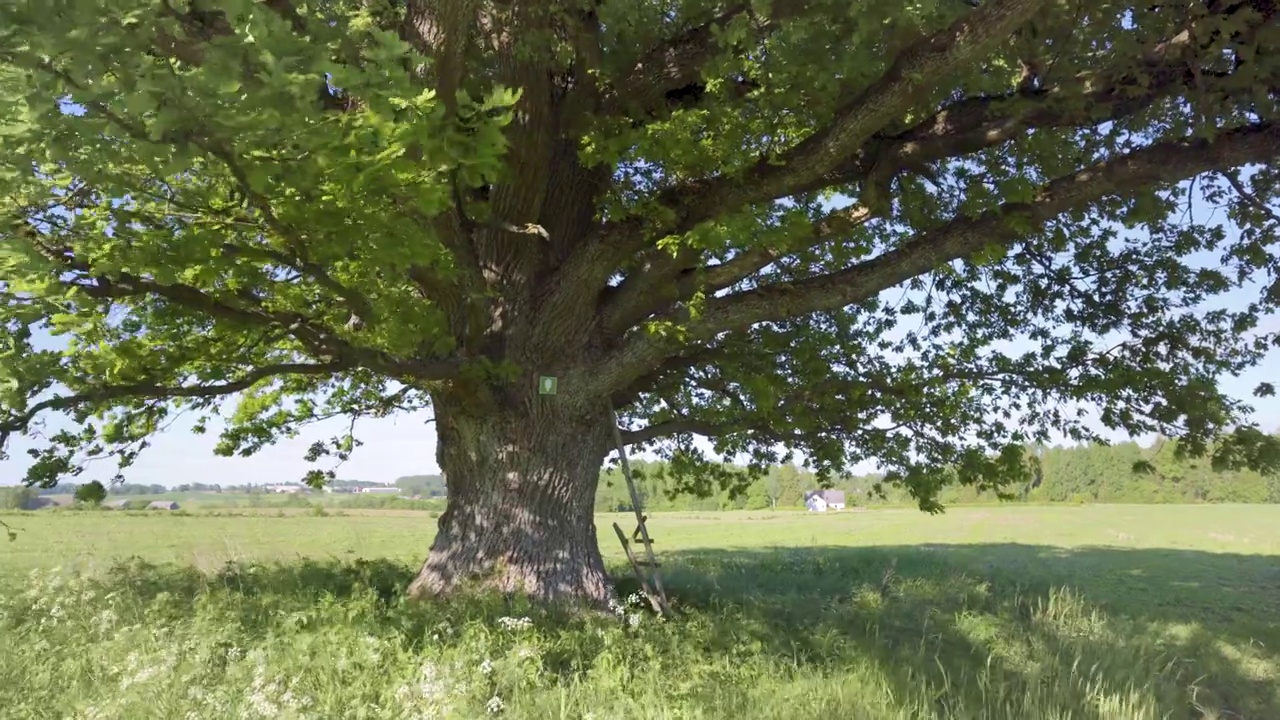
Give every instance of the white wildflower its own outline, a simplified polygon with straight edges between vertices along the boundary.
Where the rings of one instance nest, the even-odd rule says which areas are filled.
[[[537,658],[538,653],[536,649],[529,647],[521,647],[516,652],[516,657],[520,659]]]
[[[133,685],[144,683],[150,680],[160,673],[161,668],[158,666],[147,666],[137,672],[122,679],[120,685],[121,692]]]
[[[489,714],[496,714],[501,712],[505,708],[505,704],[498,695],[493,695],[488,701],[486,705],[486,709]]]
[[[627,616],[627,623],[629,627],[634,628],[638,627],[642,621],[642,616],[637,613],[632,613]]]
[[[104,609],[95,616],[94,620],[94,624],[100,632],[106,632],[112,629],[118,620],[118,616],[112,609]]]
[[[376,637],[369,635],[365,635],[362,639],[368,654],[369,661],[375,663],[381,659],[381,654],[379,648],[381,643]]]
[[[296,695],[291,687],[284,692],[280,699],[282,705],[287,709],[295,711],[301,710],[304,706],[308,704],[307,700]]]
[[[265,668],[260,664],[255,672],[248,701],[253,714],[263,717],[272,718],[280,715],[280,709],[272,697],[279,693],[280,688],[277,682],[268,683],[265,674]]]
[[[481,673],[485,675],[490,675],[493,671],[493,666],[491,661],[487,657],[481,664],[479,668]]]
[[[609,600],[608,607],[611,612],[620,617],[624,615],[626,611],[625,605],[621,604],[611,597]]]
[[[644,597],[639,592],[635,592],[627,597],[627,604],[633,606],[642,606],[644,603]]]
[[[524,630],[532,627],[533,623],[529,617],[513,618],[504,616],[497,619],[497,624],[504,629],[509,630]]]
[[[431,700],[442,699],[448,692],[447,684],[436,666],[431,663],[427,663],[422,666],[420,673],[419,692],[424,699]]]

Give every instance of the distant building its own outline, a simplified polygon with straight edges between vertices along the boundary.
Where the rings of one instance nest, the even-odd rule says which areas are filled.
[[[179,509],[179,504],[174,501],[151,501],[145,508],[149,510],[163,510],[174,511]]]
[[[367,494],[395,494],[397,495],[401,493],[401,489],[394,487],[364,487],[359,490],[359,492]]]
[[[278,493],[299,493],[308,490],[304,486],[296,484],[283,484],[281,485],[271,485],[264,488],[267,492]]]
[[[843,510],[846,506],[845,492],[840,490],[818,490],[806,492],[805,497],[805,507],[812,512],[824,512],[828,510]]]
[[[114,510],[124,510],[129,509],[133,502],[131,499],[118,499],[117,500],[107,501],[102,504],[103,508]]]

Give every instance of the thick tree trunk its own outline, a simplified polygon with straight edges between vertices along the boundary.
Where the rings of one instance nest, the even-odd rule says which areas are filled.
[[[409,592],[417,596],[445,595],[465,587],[526,594],[539,601],[605,605],[611,593],[600,554],[593,518],[594,498],[601,466],[610,446],[611,430],[606,412],[592,417],[571,417],[558,412],[555,396],[533,397],[519,407],[490,413],[478,412],[463,403],[436,398],[435,411],[439,436],[437,458],[447,480],[448,502],[428,557]]]

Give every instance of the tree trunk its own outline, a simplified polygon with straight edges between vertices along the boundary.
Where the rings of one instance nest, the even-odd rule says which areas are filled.
[[[438,596],[469,588],[526,594],[535,600],[604,606],[610,595],[594,524],[594,501],[600,470],[610,446],[611,431],[607,411],[581,418],[560,412],[554,396],[534,396],[517,405],[490,412],[481,412],[456,399],[437,398],[434,407],[439,438],[437,458],[446,478],[448,497],[446,509],[439,520],[439,530],[427,559],[408,591],[414,596]]]

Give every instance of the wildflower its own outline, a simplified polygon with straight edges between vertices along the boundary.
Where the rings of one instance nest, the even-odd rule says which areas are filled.
[[[149,666],[143,668],[136,673],[121,679],[120,688],[122,692],[132,685],[144,683],[148,681],[160,673],[160,666]]]
[[[634,628],[638,627],[641,623],[642,619],[641,615],[637,613],[632,613],[627,616],[627,623],[629,627]]]
[[[420,694],[424,699],[433,700],[442,698],[447,694],[448,689],[436,666],[430,663],[422,665],[420,672],[421,677],[419,685]]]
[[[504,616],[497,619],[497,624],[504,629],[509,630],[521,630],[531,628],[533,623],[529,617],[513,618]]]
[[[608,604],[609,610],[619,617],[622,617],[626,611],[625,605],[619,603],[611,597]]]
[[[633,592],[627,599],[627,604],[633,606],[642,606],[644,603],[644,597],[638,592]]]
[[[481,664],[479,668],[482,674],[487,675],[491,674],[493,671],[493,666],[490,660],[487,657]]]
[[[486,705],[486,709],[489,714],[496,714],[501,712],[505,708],[505,704],[498,695],[493,695],[488,701]]]

